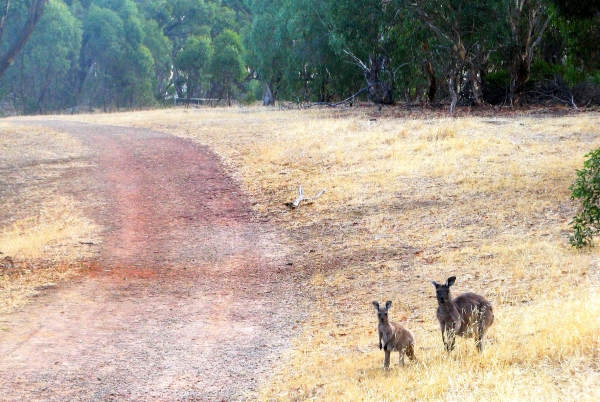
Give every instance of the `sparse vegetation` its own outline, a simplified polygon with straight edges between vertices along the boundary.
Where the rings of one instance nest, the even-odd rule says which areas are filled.
[[[569,223],[576,209],[568,191],[585,153],[600,147],[600,115],[591,113],[559,117],[548,115],[449,118],[432,115],[392,116],[361,108],[353,112],[336,110],[282,111],[246,108],[219,110],[193,109],[66,117],[100,123],[148,127],[193,139],[216,150],[251,197],[255,211],[284,229],[297,248],[293,268],[307,272],[306,304],[316,312],[301,324],[303,330],[281,366],[259,392],[261,400],[424,400],[472,401],[479,400],[571,400],[594,401],[599,399],[600,330],[598,293],[600,284],[597,256],[589,251],[577,252],[568,245]],[[484,295],[494,306],[495,321],[486,336],[484,352],[479,356],[471,340],[459,339],[450,359],[444,350],[435,316],[435,292],[428,280],[452,275],[462,278],[455,292],[473,291]],[[372,300],[393,300],[395,321],[405,323],[415,335],[418,364],[411,363],[402,369],[382,370]],[[314,203],[291,211],[283,204],[294,199],[300,184],[309,195],[327,187],[327,192]]]
[[[148,127],[190,138],[216,149],[252,198],[255,210],[283,227],[299,248],[294,266],[311,274],[306,287],[306,303],[317,312],[303,323],[303,331],[279,370],[260,392],[263,400],[499,400],[598,400],[600,376],[595,368],[600,363],[599,304],[594,295],[599,289],[600,277],[595,254],[574,251],[568,244],[569,223],[577,208],[569,199],[569,187],[586,153],[600,146],[600,116],[594,113],[559,117],[541,115],[493,117],[430,118],[438,116],[388,116],[360,108],[356,112],[322,110],[277,112],[251,108],[220,110],[198,109],[75,117],[87,121]],[[476,291],[493,303],[496,320],[486,336],[484,351],[479,357],[470,340],[459,339],[451,359],[444,350],[435,316],[435,293],[428,280],[455,274],[462,279],[455,292]],[[406,324],[414,332],[420,363],[387,373],[382,370],[371,300],[393,300],[396,320]],[[326,187],[328,192],[312,204],[290,211],[283,204],[294,199],[300,184],[308,194]]]
[[[83,215],[80,205],[72,198],[61,194],[59,179],[67,170],[81,165],[81,159],[87,152],[79,142],[69,135],[42,128],[10,124],[3,121],[0,125],[0,150],[2,157],[0,164],[0,195],[2,202],[0,217],[0,260],[7,262],[0,265],[0,313],[10,311],[22,305],[42,288],[51,287],[77,274],[82,267],[81,261],[92,255],[93,251],[87,246],[80,244],[81,240],[89,241],[98,237],[98,226]]]

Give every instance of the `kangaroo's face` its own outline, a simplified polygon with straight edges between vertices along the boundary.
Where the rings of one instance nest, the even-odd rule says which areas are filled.
[[[450,288],[454,283],[457,277],[450,277],[445,284],[440,284],[434,281],[431,281],[434,286],[435,286],[436,290],[436,297],[439,304],[444,304],[450,302],[452,299],[451,295]]]
[[[373,304],[377,312],[378,320],[381,323],[387,323],[388,321],[388,311],[392,303],[391,301],[387,301],[385,307],[380,307],[378,302],[373,302]]]
[[[436,297],[439,303],[442,304],[449,302],[451,299],[450,294],[450,290],[448,286],[438,284],[437,286],[436,284]]]
[[[379,310],[377,314],[378,316],[378,321],[382,323],[384,323],[388,321],[388,312],[385,310]]]

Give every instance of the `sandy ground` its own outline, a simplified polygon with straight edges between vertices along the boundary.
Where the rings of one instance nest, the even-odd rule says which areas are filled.
[[[88,167],[70,170],[61,180],[63,193],[75,197],[86,207],[84,212],[104,227],[103,241],[96,245],[98,258],[89,263],[89,270],[77,281],[49,291],[18,312],[0,317],[4,331],[0,331],[0,400],[7,401],[220,401],[252,399],[257,384],[266,379],[297,330],[298,310],[299,280],[287,240],[268,222],[252,213],[248,198],[227,174],[216,156],[207,149],[184,139],[140,129],[64,122],[33,122],[79,137],[92,151]]]

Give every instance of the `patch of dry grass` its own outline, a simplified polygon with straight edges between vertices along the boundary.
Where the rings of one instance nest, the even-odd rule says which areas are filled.
[[[398,354],[393,354],[392,368],[389,372],[382,369],[383,355],[376,347],[376,320],[374,311],[355,313],[340,321],[330,321],[327,314],[314,314],[310,334],[306,333],[296,344],[291,360],[272,383],[262,389],[263,400],[374,400],[378,401],[421,400],[479,401],[484,400],[564,400],[568,395],[576,400],[598,400],[600,392],[597,386],[600,374],[589,364],[600,357],[598,348],[600,323],[589,316],[600,313],[598,298],[562,295],[510,309],[502,307],[496,315],[496,324],[485,344],[486,349],[482,355],[477,354],[473,340],[458,339],[456,348],[452,356],[448,357],[442,345],[439,331],[435,325],[410,322],[418,342],[417,355],[418,363],[409,363],[403,368],[398,365]]]
[[[314,274],[306,288],[314,315],[310,316],[286,361],[260,393],[264,400],[531,400],[598,400],[599,323],[597,251],[575,252],[566,243],[568,223],[577,208],[569,200],[569,187],[585,153],[600,146],[600,115],[580,114],[562,117],[487,117],[435,118],[410,115],[400,118],[355,112],[319,110],[281,112],[252,109],[183,109],[103,116],[75,116],[79,120],[147,127],[190,138],[216,150],[253,199],[256,211],[273,219],[299,245],[297,263]],[[474,290],[492,300],[496,314],[483,355],[478,356],[471,340],[460,340],[456,354],[446,358],[435,319],[436,300],[429,279],[442,281],[453,273],[458,277],[455,293]],[[416,333],[420,363],[388,372],[381,371],[383,355],[376,349],[376,320],[370,301],[393,300],[393,315]],[[328,192],[314,203],[289,212],[282,203],[293,200],[300,184],[308,197],[326,187]]]
[[[9,313],[26,304],[34,297],[38,296],[43,291],[54,288],[61,283],[72,279],[80,273],[84,267],[79,262],[75,261],[70,262],[45,259],[19,259],[14,268],[0,272],[0,314]]]
[[[79,242],[98,237],[99,228],[81,213],[81,207],[73,198],[62,195],[59,178],[65,171],[81,164],[87,152],[79,141],[68,135],[46,129],[9,123],[0,121],[0,195],[2,199],[2,209],[0,213],[0,289],[0,312],[6,312],[22,305],[41,288],[48,288],[76,274],[81,267],[74,262],[91,255],[90,250]]]
[[[57,198],[43,203],[38,206],[37,215],[33,210],[30,216],[15,221],[0,231],[0,243],[3,254],[21,259],[34,259],[41,258],[55,260],[70,260],[83,258],[86,252],[81,250],[80,242],[98,231],[97,226],[91,221],[83,216],[77,202],[70,198],[59,196]]]

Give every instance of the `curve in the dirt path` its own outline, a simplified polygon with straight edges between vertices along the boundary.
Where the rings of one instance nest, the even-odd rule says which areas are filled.
[[[245,203],[243,193],[225,172],[218,158],[206,148],[180,138],[140,129],[49,121],[38,123],[79,137],[92,151],[91,165],[62,178],[64,191],[78,197],[92,217],[105,227],[101,255],[95,275],[47,296],[17,313],[2,317],[3,324],[10,330],[0,333],[0,400],[15,401],[129,400],[134,401],[201,400],[238,400],[251,398],[259,380],[264,379],[282,350],[288,347],[295,328],[294,317],[289,310],[278,307],[284,301],[289,307],[298,293],[285,259],[287,255],[279,234],[267,224],[257,221]]]

